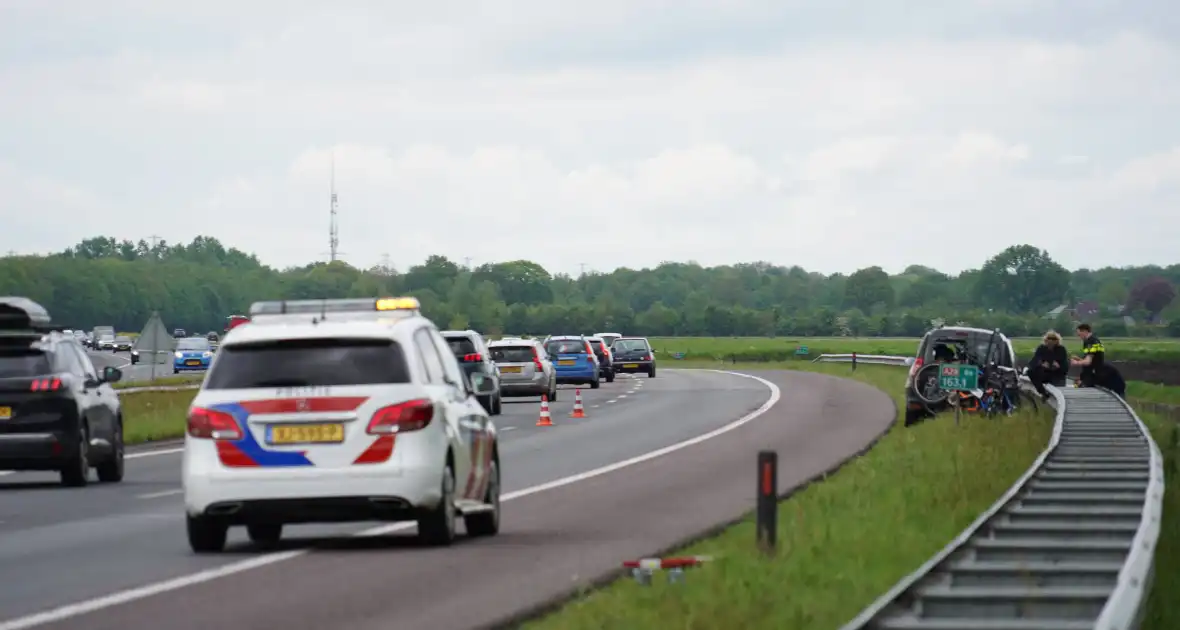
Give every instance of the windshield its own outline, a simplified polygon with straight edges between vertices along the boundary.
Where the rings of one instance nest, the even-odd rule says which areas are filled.
[[[113,335],[102,335],[99,340],[106,341],[113,341],[114,338]]]
[[[185,338],[177,341],[177,350],[208,350],[210,347],[208,340],[201,338]]]
[[[48,374],[53,371],[48,357],[44,352],[34,349],[25,349],[21,350],[5,350],[0,353],[0,378],[36,376]]]
[[[616,352],[641,351],[646,351],[648,348],[646,341],[642,339],[620,339],[613,344],[612,349]]]
[[[586,354],[586,343],[581,340],[551,340],[546,346],[546,350],[550,355],[569,354]]]
[[[401,346],[389,339],[321,338],[271,341],[222,346],[218,353],[218,358],[205,383],[206,389],[238,389],[253,388],[396,384],[411,382]]]
[[[470,338],[466,336],[454,336],[445,338],[453,354],[457,356],[462,356],[468,354],[476,353],[476,349],[474,344]]]
[[[129,342],[131,338],[123,336],[119,336],[121,337],[116,337],[115,340],[119,342]]]
[[[500,363],[528,363],[534,361],[533,348],[529,346],[502,346],[500,347],[493,347],[489,350],[493,362]]]

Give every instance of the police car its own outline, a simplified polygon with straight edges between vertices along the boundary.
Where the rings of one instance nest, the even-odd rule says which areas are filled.
[[[467,535],[484,536],[498,534],[500,514],[500,474],[497,429],[476,397],[494,394],[495,382],[478,373],[466,377],[436,326],[421,314],[413,297],[259,302],[250,307],[251,325],[236,327],[227,333],[189,410],[182,471],[189,543],[196,553],[218,552],[225,547],[228,527],[244,525],[255,545],[274,546],[286,524],[362,521],[417,521],[418,535],[430,544],[447,545],[454,541],[457,517],[463,518]]]

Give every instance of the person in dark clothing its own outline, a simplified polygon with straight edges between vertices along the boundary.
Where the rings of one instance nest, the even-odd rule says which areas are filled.
[[[1078,337],[1083,341],[1083,356],[1071,359],[1071,364],[1082,368],[1078,381],[1080,386],[1085,387],[1099,386],[1104,387],[1116,393],[1121,397],[1125,397],[1125,382],[1118,370],[1106,362],[1104,345],[1097,335],[1093,334],[1091,326],[1083,322],[1076,327]]]
[[[1064,347],[1061,342],[1061,335],[1051,330],[1044,335],[1042,344],[1038,347],[1028,365],[1027,374],[1031,383],[1039,394],[1046,400],[1050,397],[1044,386],[1046,383],[1059,387],[1064,387],[1069,367],[1069,358]]]

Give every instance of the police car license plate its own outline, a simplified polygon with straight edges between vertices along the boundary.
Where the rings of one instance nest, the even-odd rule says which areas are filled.
[[[626,369],[630,369],[639,368],[638,364],[632,363],[630,364],[625,364],[622,366]]]
[[[12,418],[12,407],[4,406],[0,408],[0,420],[8,420]]]
[[[342,424],[277,425],[271,425],[268,429],[268,442],[273,444],[326,443],[338,443],[344,441],[344,428]]]
[[[520,373],[522,369],[518,366],[507,366],[505,367],[501,367],[500,370],[503,373]]]
[[[198,360],[188,360],[187,362],[186,360],[186,365],[191,366],[198,366],[202,363]]]
[[[576,360],[559,360],[557,365],[571,366],[576,364]]]

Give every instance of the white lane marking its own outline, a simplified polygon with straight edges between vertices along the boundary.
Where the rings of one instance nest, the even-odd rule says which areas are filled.
[[[504,427],[499,429],[499,431],[503,432],[515,430],[517,429],[517,427],[509,426],[508,427]]]
[[[173,489],[169,490],[138,495],[136,498],[143,499],[150,499],[176,495],[181,494],[184,489]]]
[[[601,406],[600,404],[594,404],[596,405],[591,405],[591,408],[597,408]]]
[[[618,396],[618,399],[622,399],[627,397],[627,394],[622,394]]]
[[[612,404],[617,402],[617,399],[612,399],[605,402],[608,404]]]
[[[10,620],[0,624],[0,630],[21,630],[94,612],[164,593],[177,590],[310,554],[310,549],[299,549],[268,554],[148,585],[126,590]],[[700,370],[752,379],[767,387],[771,393],[767,400],[758,408],[736,420],[699,436],[619,462],[503,495],[500,501],[511,501],[598,477],[625,468],[659,458],[731,432],[753,421],[768,411],[780,400],[781,394],[779,387],[761,377],[722,370]],[[416,525],[412,523],[397,523],[358,532],[354,537],[371,537],[408,529]]]
[[[182,448],[168,448],[164,449],[156,449],[142,452],[130,453],[125,454],[124,459],[135,459],[180,453],[185,449]],[[0,476],[10,475],[20,471],[0,471]],[[0,625],[0,630],[3,630],[4,626]]]

